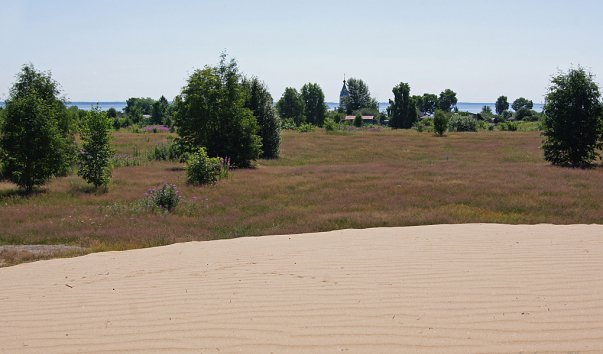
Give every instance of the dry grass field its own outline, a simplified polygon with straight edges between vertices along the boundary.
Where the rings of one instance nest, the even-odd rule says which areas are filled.
[[[41,192],[29,197],[20,196],[12,184],[0,183],[0,245],[24,245],[37,244],[79,246],[70,250],[67,255],[155,246],[184,241],[217,239],[256,235],[301,233],[350,228],[479,222],[517,224],[552,223],[556,224],[603,223],[603,168],[586,170],[552,167],[542,160],[539,132],[499,132],[453,133],[443,138],[413,131],[368,130],[341,134],[326,134],[322,129],[311,133],[284,132],[281,159],[258,161],[257,168],[231,171],[229,178],[209,187],[186,186],[183,163],[148,161],[145,156],[154,145],[167,142],[169,134],[116,133],[114,141],[118,156],[136,166],[115,168],[109,193],[93,193],[77,175],[55,179]],[[147,211],[139,204],[147,190],[165,183],[176,183],[184,198],[174,214],[158,214]],[[11,264],[48,256],[0,248],[0,264]]]

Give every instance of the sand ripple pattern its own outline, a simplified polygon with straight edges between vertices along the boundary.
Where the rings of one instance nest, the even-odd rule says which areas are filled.
[[[603,226],[591,225],[556,226],[548,225],[522,226],[477,224],[346,230],[314,234],[276,236],[181,244],[151,249],[95,254],[77,258],[44,261],[0,269],[0,353],[13,353],[190,352],[197,353],[364,353],[603,352]]]

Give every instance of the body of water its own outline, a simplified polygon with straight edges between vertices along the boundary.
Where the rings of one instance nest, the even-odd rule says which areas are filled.
[[[98,105],[100,109],[105,111],[111,108],[121,111],[126,107],[126,102],[121,102],[118,101],[114,102],[68,102],[66,106],[75,106],[81,109],[88,110]],[[493,112],[495,111],[495,103],[482,103],[460,102],[456,105],[459,111],[465,111],[473,113],[478,113],[482,111],[483,106],[490,106]],[[379,111],[385,112],[389,104],[385,102],[379,102]],[[338,109],[339,104],[334,102],[327,102],[327,105],[330,110]],[[543,104],[534,104],[534,111],[542,112],[543,108]],[[0,107],[4,107],[4,102],[0,102]]]
[[[495,103],[480,103],[464,102],[460,102],[456,105],[459,111],[464,111],[476,114],[481,112],[484,106],[489,106],[492,110],[492,112],[495,112]],[[379,109],[381,112],[385,112],[390,103],[380,102],[379,105]],[[327,105],[330,110],[334,110],[338,108],[339,104],[334,102],[328,102]],[[533,109],[538,112],[543,112],[543,104],[535,104]]]

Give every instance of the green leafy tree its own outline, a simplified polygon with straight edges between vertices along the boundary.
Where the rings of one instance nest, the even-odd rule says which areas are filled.
[[[175,107],[174,118],[178,133],[185,144],[196,147],[205,147],[209,156],[229,158],[234,165],[241,167],[249,167],[252,161],[258,159],[261,149],[261,138],[256,134],[258,130],[258,123],[252,111],[244,106],[246,97],[236,61],[232,58],[229,62],[223,53],[219,64],[215,67],[207,66],[194,72],[189,78],[186,85],[174,102]]]
[[[495,109],[497,114],[500,115],[505,111],[509,109],[509,105],[508,100],[506,96],[500,96],[497,100],[495,105]]]
[[[456,106],[458,102],[458,100],[455,92],[449,89],[444,90],[446,91],[441,92],[438,101],[438,108],[446,112],[451,112]]]
[[[315,83],[306,83],[301,90],[301,96],[304,103],[304,115],[308,123],[322,127],[325,119],[325,115],[327,108],[324,94],[320,86]]]
[[[448,127],[448,116],[444,111],[440,110],[436,110],[434,114],[433,122],[434,130],[435,133],[440,136],[443,136],[446,131]]]
[[[107,186],[111,180],[112,170],[111,159],[113,155],[113,151],[111,147],[112,119],[105,113],[94,107],[86,116],[81,133],[82,146],[82,150],[80,154],[78,175],[88,182],[92,184],[97,188],[101,186]]]
[[[117,115],[117,110],[114,108],[112,107],[107,110],[107,116],[110,118],[117,118],[118,114]]]
[[[345,101],[345,110],[347,114],[351,114],[356,111],[366,108],[378,110],[378,104],[376,100],[371,97],[369,89],[367,85],[360,79],[351,78],[347,81],[349,96]]]
[[[394,100],[389,101],[388,113],[390,117],[389,123],[390,127],[397,129],[399,128],[406,129],[410,129],[417,120],[417,112],[414,100],[411,99],[410,94],[410,86],[406,83],[401,83],[392,89],[394,96]]]
[[[424,115],[430,115],[434,113],[437,108],[438,104],[438,95],[425,93],[423,96],[417,96],[416,102],[418,110]]]
[[[512,106],[513,110],[517,112],[522,109],[532,110],[533,108],[533,102],[522,97],[520,97],[513,102]]]
[[[65,175],[75,160],[76,147],[74,137],[77,128],[68,115],[57,84],[52,78],[50,73],[39,72],[30,64],[23,67],[10,91],[9,98],[5,101],[6,107],[5,118],[1,128],[0,147],[4,155],[4,177],[13,182],[26,191],[31,192],[35,187],[45,184],[54,176]]]
[[[603,148],[603,108],[599,86],[594,80],[593,75],[580,67],[570,70],[566,73],[560,73],[552,79],[552,83],[546,96],[544,126],[544,138],[543,147],[545,159],[555,165],[578,167],[589,166],[599,156],[597,149]]]
[[[133,97],[126,100],[126,106],[124,109],[124,113],[127,114],[133,123],[143,123],[143,115],[152,115],[153,111],[153,106],[156,101],[151,98],[139,98]]]
[[[165,97],[161,96],[159,100],[154,102],[151,109],[151,117],[150,124],[164,124],[167,122],[169,113],[169,103]]]
[[[518,120],[531,120],[530,118],[536,114],[536,112],[530,109],[523,107],[516,111],[515,115],[515,119]]]
[[[262,139],[262,151],[261,156],[264,158],[278,158],[279,154],[281,138],[281,122],[276,114],[273,105],[273,99],[268,90],[265,84],[255,77],[251,79],[244,79],[243,83],[246,93],[245,107],[251,109],[259,124],[259,134]]]
[[[279,114],[281,118],[286,119],[291,119],[295,122],[296,126],[298,126],[305,122],[304,117],[304,103],[302,98],[299,92],[294,88],[287,87],[285,91],[280,99],[277,103],[277,109]]]

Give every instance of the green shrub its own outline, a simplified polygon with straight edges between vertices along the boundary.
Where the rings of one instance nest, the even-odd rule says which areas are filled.
[[[303,123],[296,129],[300,132],[304,133],[308,132],[312,132],[315,130],[315,126],[311,124],[307,123]]]
[[[448,128],[450,131],[463,132],[476,132],[478,128],[478,122],[475,118],[468,116],[462,116],[455,113],[449,120],[448,124]]]
[[[517,131],[518,129],[518,124],[514,122],[502,122],[504,123],[500,123],[498,126],[501,131]]]
[[[281,121],[281,129],[286,130],[296,130],[297,128],[297,127],[293,119],[291,118],[282,118]]]
[[[504,111],[500,114],[500,115],[503,120],[507,120],[511,118],[513,115],[513,113],[507,110],[506,110]]]
[[[217,157],[213,158],[208,157],[205,148],[200,148],[197,152],[190,155],[187,161],[187,166],[186,170],[187,178],[187,182],[194,185],[215,184],[220,178],[228,176],[229,161]]]
[[[152,188],[148,190],[145,194],[145,203],[148,209],[155,211],[168,212],[172,212],[176,208],[179,203],[180,199],[180,194],[177,189],[175,185],[165,183],[161,188],[157,189]]]
[[[149,160],[166,161],[173,161],[186,162],[192,148],[184,145],[181,140],[177,140],[167,144],[159,144],[154,147],[150,152],[148,156]]]
[[[478,129],[483,130],[491,130],[490,127],[494,125],[490,123],[488,123],[490,122],[478,120]]]
[[[530,117],[534,115],[536,112],[527,108],[520,108],[515,114],[515,119],[518,120],[528,120],[532,119]]]
[[[326,131],[326,132],[330,132],[338,130],[339,126],[340,125],[331,118],[327,118],[324,122],[324,127]]]
[[[414,124],[415,128],[418,132],[430,132],[434,131],[434,118],[428,117],[427,118],[423,118],[418,121]]]
[[[357,114],[354,119],[353,124],[354,126],[359,128],[360,127],[363,125],[363,122],[361,114]]]
[[[436,110],[433,120],[433,127],[434,131],[437,135],[441,136],[444,134],[448,127],[449,122],[448,116],[444,111],[440,110]]]

